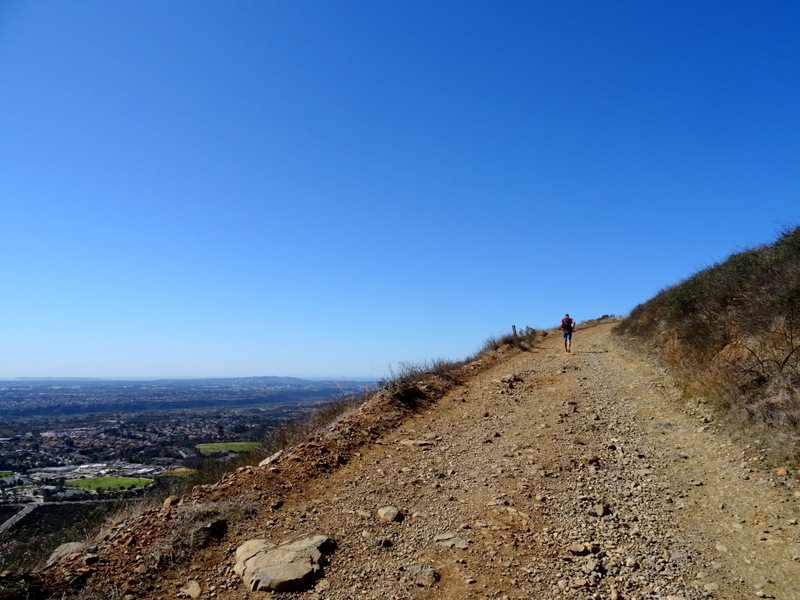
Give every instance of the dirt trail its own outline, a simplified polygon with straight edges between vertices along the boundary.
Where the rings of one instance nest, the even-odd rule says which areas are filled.
[[[362,451],[341,467],[252,518],[233,525],[224,541],[197,553],[192,562],[159,573],[159,582],[146,597],[246,598],[251,595],[232,572],[235,548],[249,538],[265,538],[277,543],[319,533],[332,537],[338,544],[322,579],[306,592],[251,596],[329,600],[413,598],[428,599],[497,598],[526,599],[738,599],[763,597],[790,600],[800,599],[800,488],[790,474],[759,472],[758,462],[712,425],[703,407],[682,408],[667,374],[619,347],[610,335],[610,324],[576,331],[572,354],[564,353],[560,337],[551,335],[530,352],[519,353],[476,376]],[[381,520],[377,512],[385,506],[395,506],[405,516],[401,522]]]

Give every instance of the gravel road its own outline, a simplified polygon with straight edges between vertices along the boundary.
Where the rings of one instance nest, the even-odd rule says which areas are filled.
[[[800,598],[800,487],[795,471],[763,468],[757,449],[745,447],[717,427],[707,406],[696,400],[681,400],[666,371],[618,346],[607,324],[576,330],[572,354],[565,353],[559,336],[550,334],[531,351],[513,354],[448,392],[441,400],[361,449],[343,465],[256,511],[256,516],[230,525],[226,538],[177,566],[161,570],[148,591],[120,592],[120,597],[265,598],[315,600],[376,599],[562,599],[579,600]],[[248,539],[263,538],[276,543],[322,534],[334,539],[337,546],[317,583],[306,590],[292,593],[251,593],[233,571],[236,547]]]

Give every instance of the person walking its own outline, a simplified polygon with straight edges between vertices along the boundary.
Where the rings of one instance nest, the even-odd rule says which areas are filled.
[[[566,353],[571,353],[571,346],[572,334],[575,326],[575,322],[567,313],[561,321],[561,329],[564,340],[564,345]]]

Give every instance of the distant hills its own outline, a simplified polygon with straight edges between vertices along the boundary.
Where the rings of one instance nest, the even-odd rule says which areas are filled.
[[[25,382],[29,381],[36,382],[52,382],[67,381],[72,382],[76,381],[80,382],[87,381],[106,381],[105,379],[99,378],[75,377],[19,377],[6,380],[0,380],[0,384],[6,381],[15,382]]]
[[[46,416],[54,417],[104,413],[138,412],[185,409],[225,409],[320,402],[331,398],[353,396],[374,388],[375,382],[346,380],[325,380],[319,381],[277,376],[259,376],[239,378],[138,380],[111,380],[87,378],[22,378],[0,382],[0,418],[17,419]]]

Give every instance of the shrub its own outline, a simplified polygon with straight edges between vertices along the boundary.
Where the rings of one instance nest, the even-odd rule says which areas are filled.
[[[512,333],[502,334],[498,336],[493,336],[484,341],[482,348],[478,351],[478,356],[491,351],[495,351],[504,346],[525,350],[530,350],[535,342],[539,339],[540,335],[536,330],[527,326],[518,333],[515,329]]]

